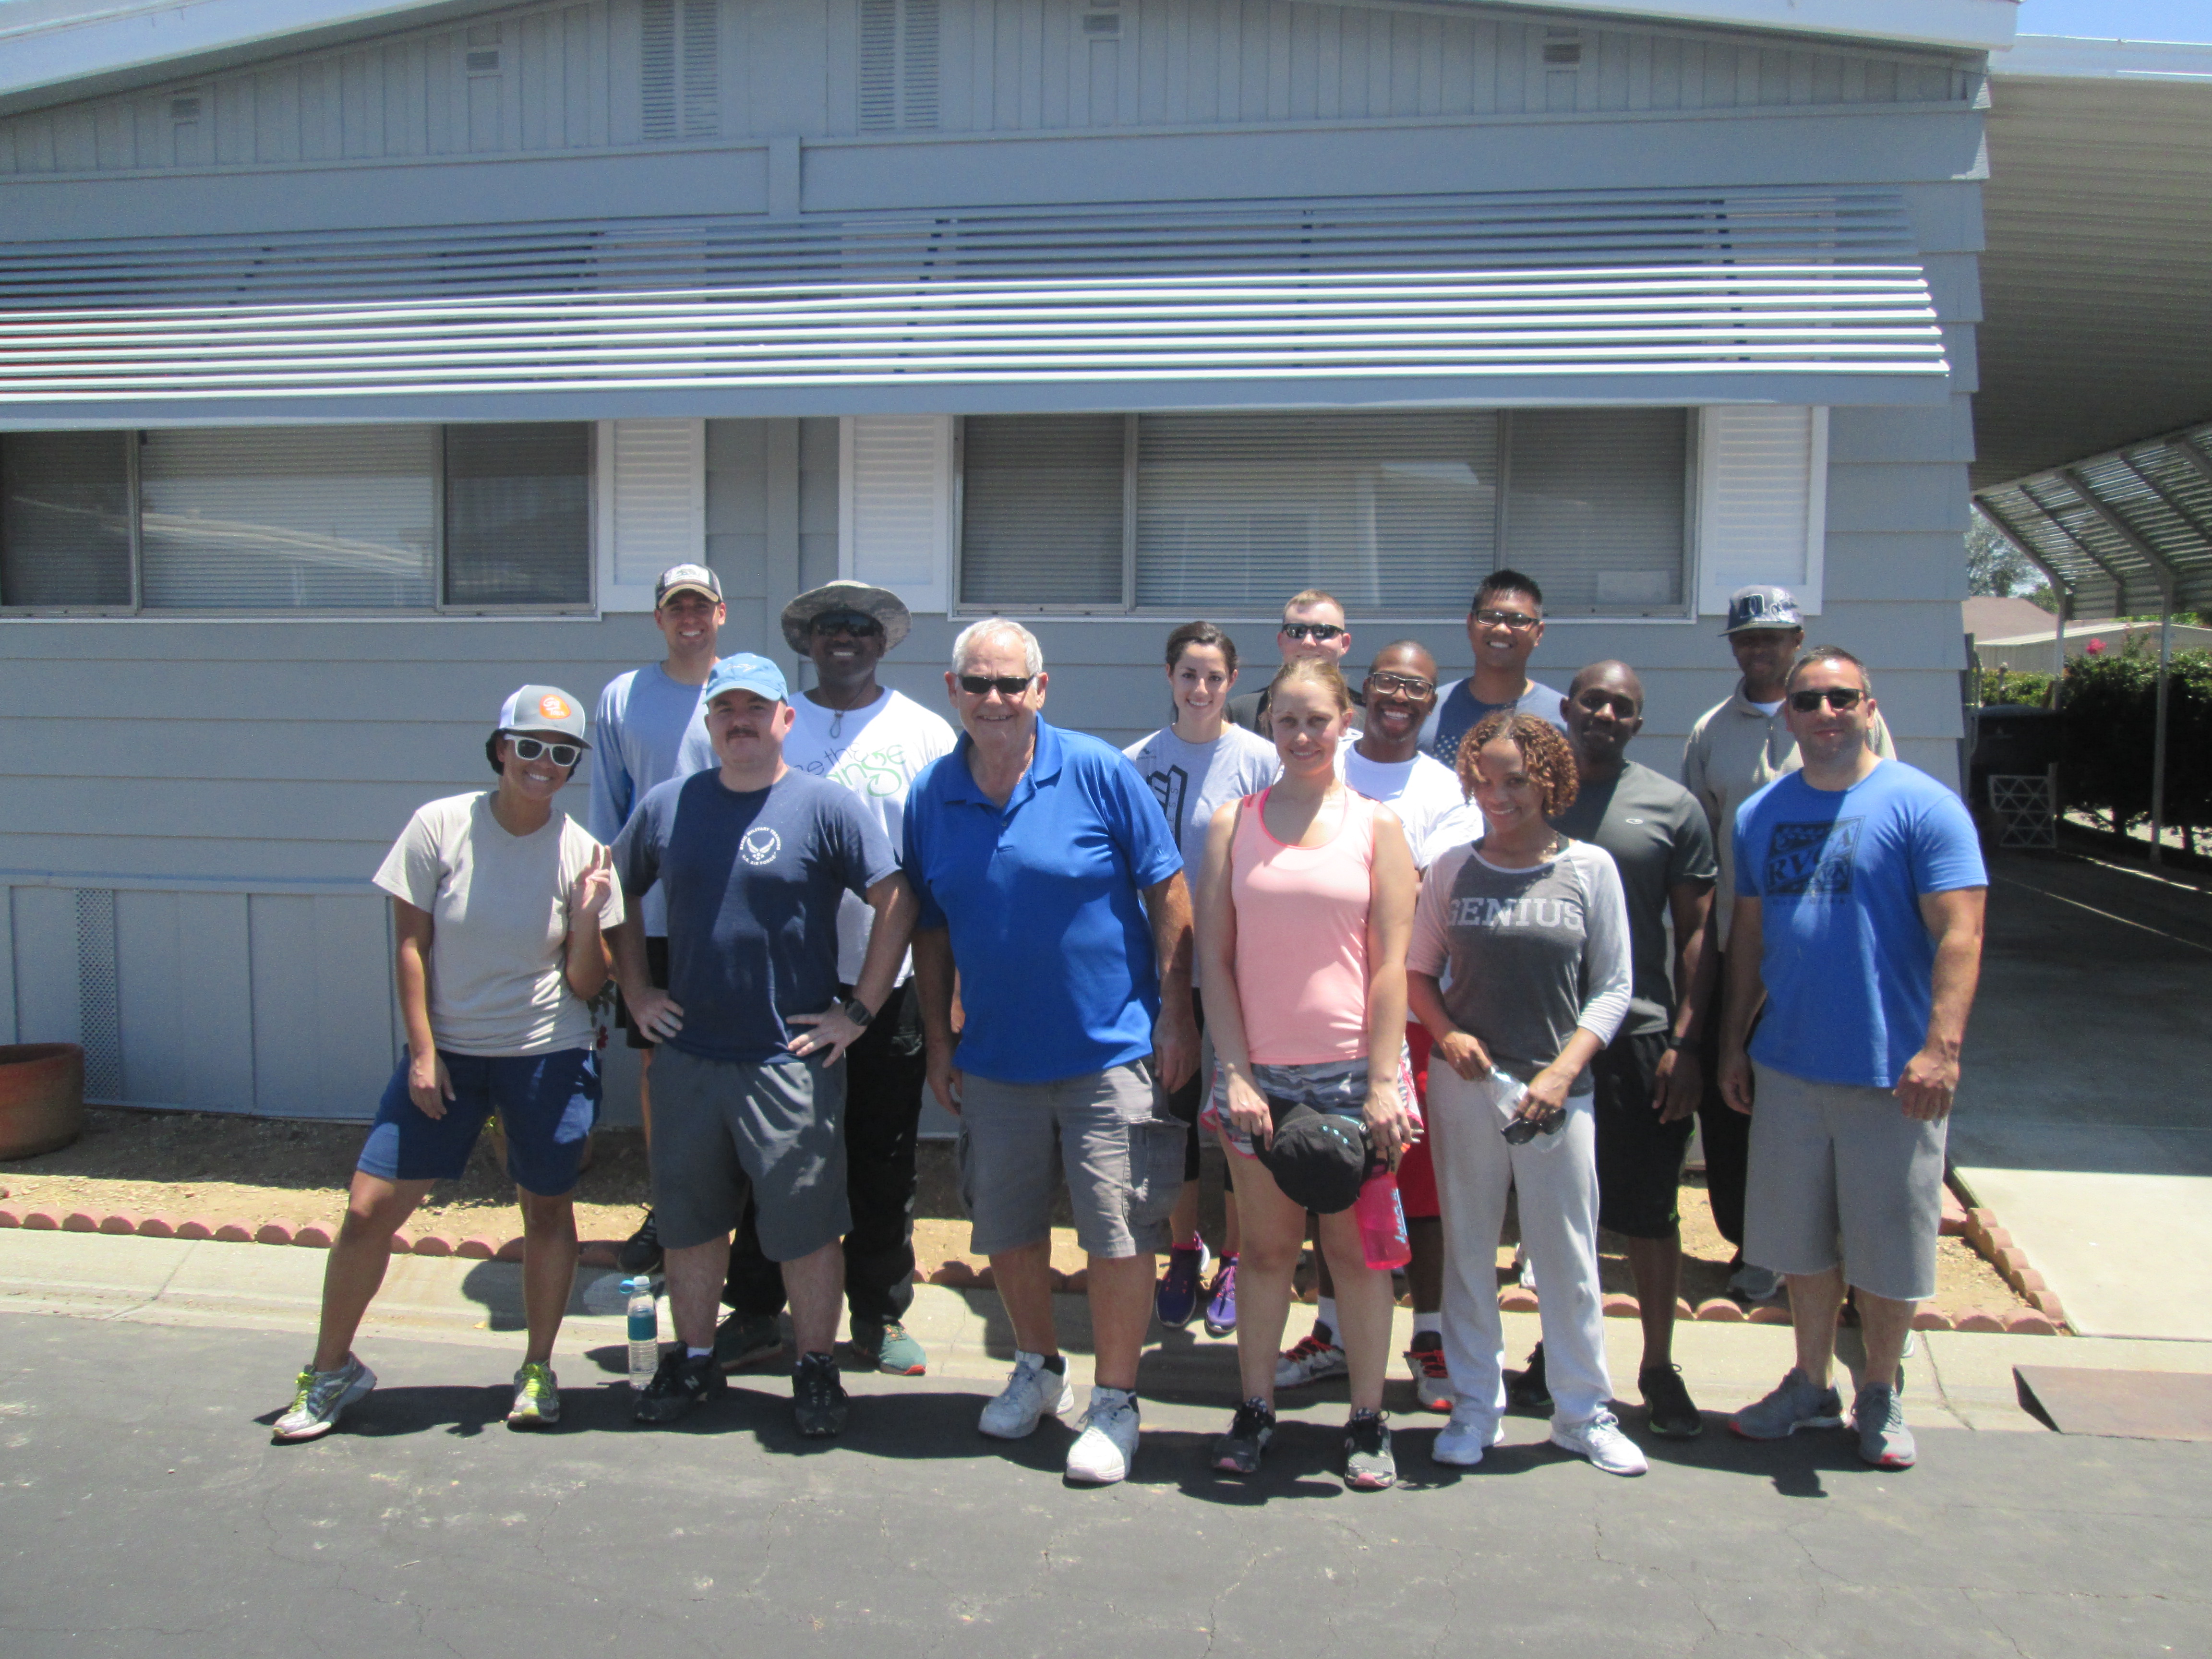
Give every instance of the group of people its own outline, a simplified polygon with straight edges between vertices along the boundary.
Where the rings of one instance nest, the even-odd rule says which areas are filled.
[[[1003,617],[963,630],[944,680],[958,731],[875,678],[910,622],[894,594],[845,580],[799,596],[781,623],[816,683],[796,696],[766,658],[714,655],[722,598],[710,569],[678,566],[656,593],[667,659],[609,685],[592,727],[564,692],[531,685],[507,700],[488,747],[497,785],[418,811],[376,878],[393,897],[407,1048],[363,1151],[326,1279],[322,1334],[277,1436],[313,1437],[374,1385],[350,1347],[398,1229],[434,1180],[455,1176],[495,1110],[524,1211],[528,1345],[508,1421],[529,1428],[558,1419],[550,1351],[577,1258],[570,1194],[599,1096],[587,1005],[613,974],[632,1042],[645,1048],[653,1210],[630,1250],[664,1267],[678,1335],[635,1407],[641,1422],[671,1423],[725,1392],[725,1372],[785,1351],[776,1316],[790,1303],[794,1423],[808,1437],[844,1428],[836,1329],[884,1371],[921,1375],[927,1355],[901,1322],[912,1297],[915,1135],[924,1086],[956,1117],[962,1196],[1013,1332],[1013,1371],[978,1426],[1011,1440],[1076,1408],[1053,1316],[1050,1224],[1064,1184],[1087,1266],[1094,1379],[1066,1474],[1083,1484],[1124,1479],[1139,1446],[1138,1361],[1154,1319],[1237,1337],[1240,1403],[1210,1455],[1224,1473],[1255,1472],[1274,1433],[1276,1392],[1345,1375],[1344,1478],[1365,1491],[1397,1479],[1383,1401],[1399,1263],[1413,1300],[1413,1379],[1443,1464],[1479,1463],[1511,1404],[1549,1412],[1553,1442],[1621,1475],[1647,1466],[1614,1415],[1601,1322],[1598,1230],[1625,1237],[1644,1322],[1638,1384],[1653,1434],[1694,1436],[1704,1422],[1670,1355],[1681,1252],[1677,1194],[1693,1121],[1701,1125],[1715,1221],[1738,1249],[1732,1293],[1791,1298],[1798,1358],[1778,1389],[1729,1420],[1755,1440],[1847,1421],[1832,1376],[1837,1318],[1848,1290],[1866,1334],[1866,1364],[1848,1419],[1866,1462],[1898,1469],[1916,1455],[1897,1394],[1914,1308],[1933,1291],[1946,1123],[1978,962],[1984,869],[1958,797],[1895,757],[1864,663],[1838,647],[1804,647],[1802,616],[1784,589],[1740,590],[1724,630],[1743,678],[1692,730],[1679,783],[1628,758],[1644,694],[1628,664],[1591,663],[1560,693],[1528,675],[1545,629],[1539,585],[1507,569],[1481,581],[1467,619],[1474,671],[1449,685],[1417,641],[1385,644],[1354,687],[1345,611],[1317,589],[1286,603],[1267,685],[1240,696],[1236,644],[1205,621],[1168,635],[1170,723],[1123,751],[1044,719],[1049,678],[1036,637]],[[1522,1370],[1505,1370],[1496,1267],[1510,1194],[1543,1339]],[[1198,1236],[1201,1138],[1216,1139],[1230,1172],[1228,1229],[1218,1259]],[[1312,1331],[1283,1348],[1295,1273],[1310,1235],[1323,1283]],[[597,739],[589,830],[551,811],[589,737]]]

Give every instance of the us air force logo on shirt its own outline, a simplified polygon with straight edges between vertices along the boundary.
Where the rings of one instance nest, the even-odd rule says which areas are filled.
[[[1847,896],[1850,891],[1862,819],[1855,817],[1814,823],[1775,824],[1771,831],[1764,872],[1764,891],[1769,896],[1826,897]]]
[[[739,845],[740,854],[748,864],[763,866],[774,860],[781,849],[780,837],[774,830],[763,827],[756,827],[746,833]]]

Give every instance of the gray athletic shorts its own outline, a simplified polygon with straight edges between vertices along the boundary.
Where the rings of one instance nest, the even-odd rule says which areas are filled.
[[[1187,1126],[1173,1116],[1147,1063],[1140,1061],[1048,1083],[1018,1085],[965,1073],[957,1146],[963,1200],[972,1223],[970,1250],[985,1255],[1014,1249],[1049,1237],[1055,1189],[1063,1173],[1070,1193],[1078,1239],[1086,1253],[1116,1260],[1167,1249],[1170,1216],[1182,1188]]]
[[[1755,1265],[1785,1273],[1815,1274],[1842,1266],[1849,1285],[1895,1300],[1921,1300],[1934,1295],[1948,1119],[1928,1122],[1906,1117],[1890,1090],[1813,1082],[1754,1062],[1755,1103],[1750,1125],[1744,1254]]]
[[[757,1200],[759,1241],[764,1255],[778,1262],[800,1259],[851,1231],[843,1128],[847,1065],[824,1067],[817,1058],[763,1065],[705,1059],[661,1043],[653,1069],[652,1198],[656,1230],[665,1248],[684,1249],[731,1234],[740,1220],[749,1185]]]

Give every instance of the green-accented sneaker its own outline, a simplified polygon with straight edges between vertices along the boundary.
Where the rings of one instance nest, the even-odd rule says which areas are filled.
[[[852,1326],[852,1345],[881,1372],[895,1376],[918,1376],[927,1374],[927,1362],[926,1349],[896,1320],[887,1320],[878,1323],[855,1318]]]
[[[272,1426],[273,1437],[279,1442],[299,1442],[319,1437],[333,1428],[344,1410],[365,1396],[376,1386],[376,1376],[350,1352],[343,1365],[332,1370],[319,1372],[308,1367],[298,1373],[293,1405]]]
[[[556,1376],[547,1364],[527,1361],[514,1376],[514,1395],[506,1421],[510,1429],[526,1430],[554,1426],[560,1421],[561,1407]]]

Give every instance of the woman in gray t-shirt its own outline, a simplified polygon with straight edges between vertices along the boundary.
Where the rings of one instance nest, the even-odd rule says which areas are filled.
[[[1510,1191],[1518,1190],[1521,1232],[1538,1282],[1547,1379],[1554,1404],[1551,1440],[1613,1474],[1643,1474],[1646,1462],[1605,1406],[1612,1392],[1604,1351],[1596,1243],[1597,1191],[1589,1060],[1612,1040],[1627,1011],[1632,983],[1627,911],[1618,871],[1603,850],[1558,835],[1547,821],[1572,805],[1578,781],[1571,750],[1553,726],[1528,715],[1501,712],[1481,721],[1462,746],[1457,766],[1462,787],[1483,815],[1483,838],[1437,857],[1419,897],[1408,961],[1409,1007],[1434,1038],[1428,1107],[1447,1252],[1442,1334],[1455,1403],[1431,1453],[1439,1462],[1472,1466],[1497,1439],[1506,1397],[1494,1262]]]

